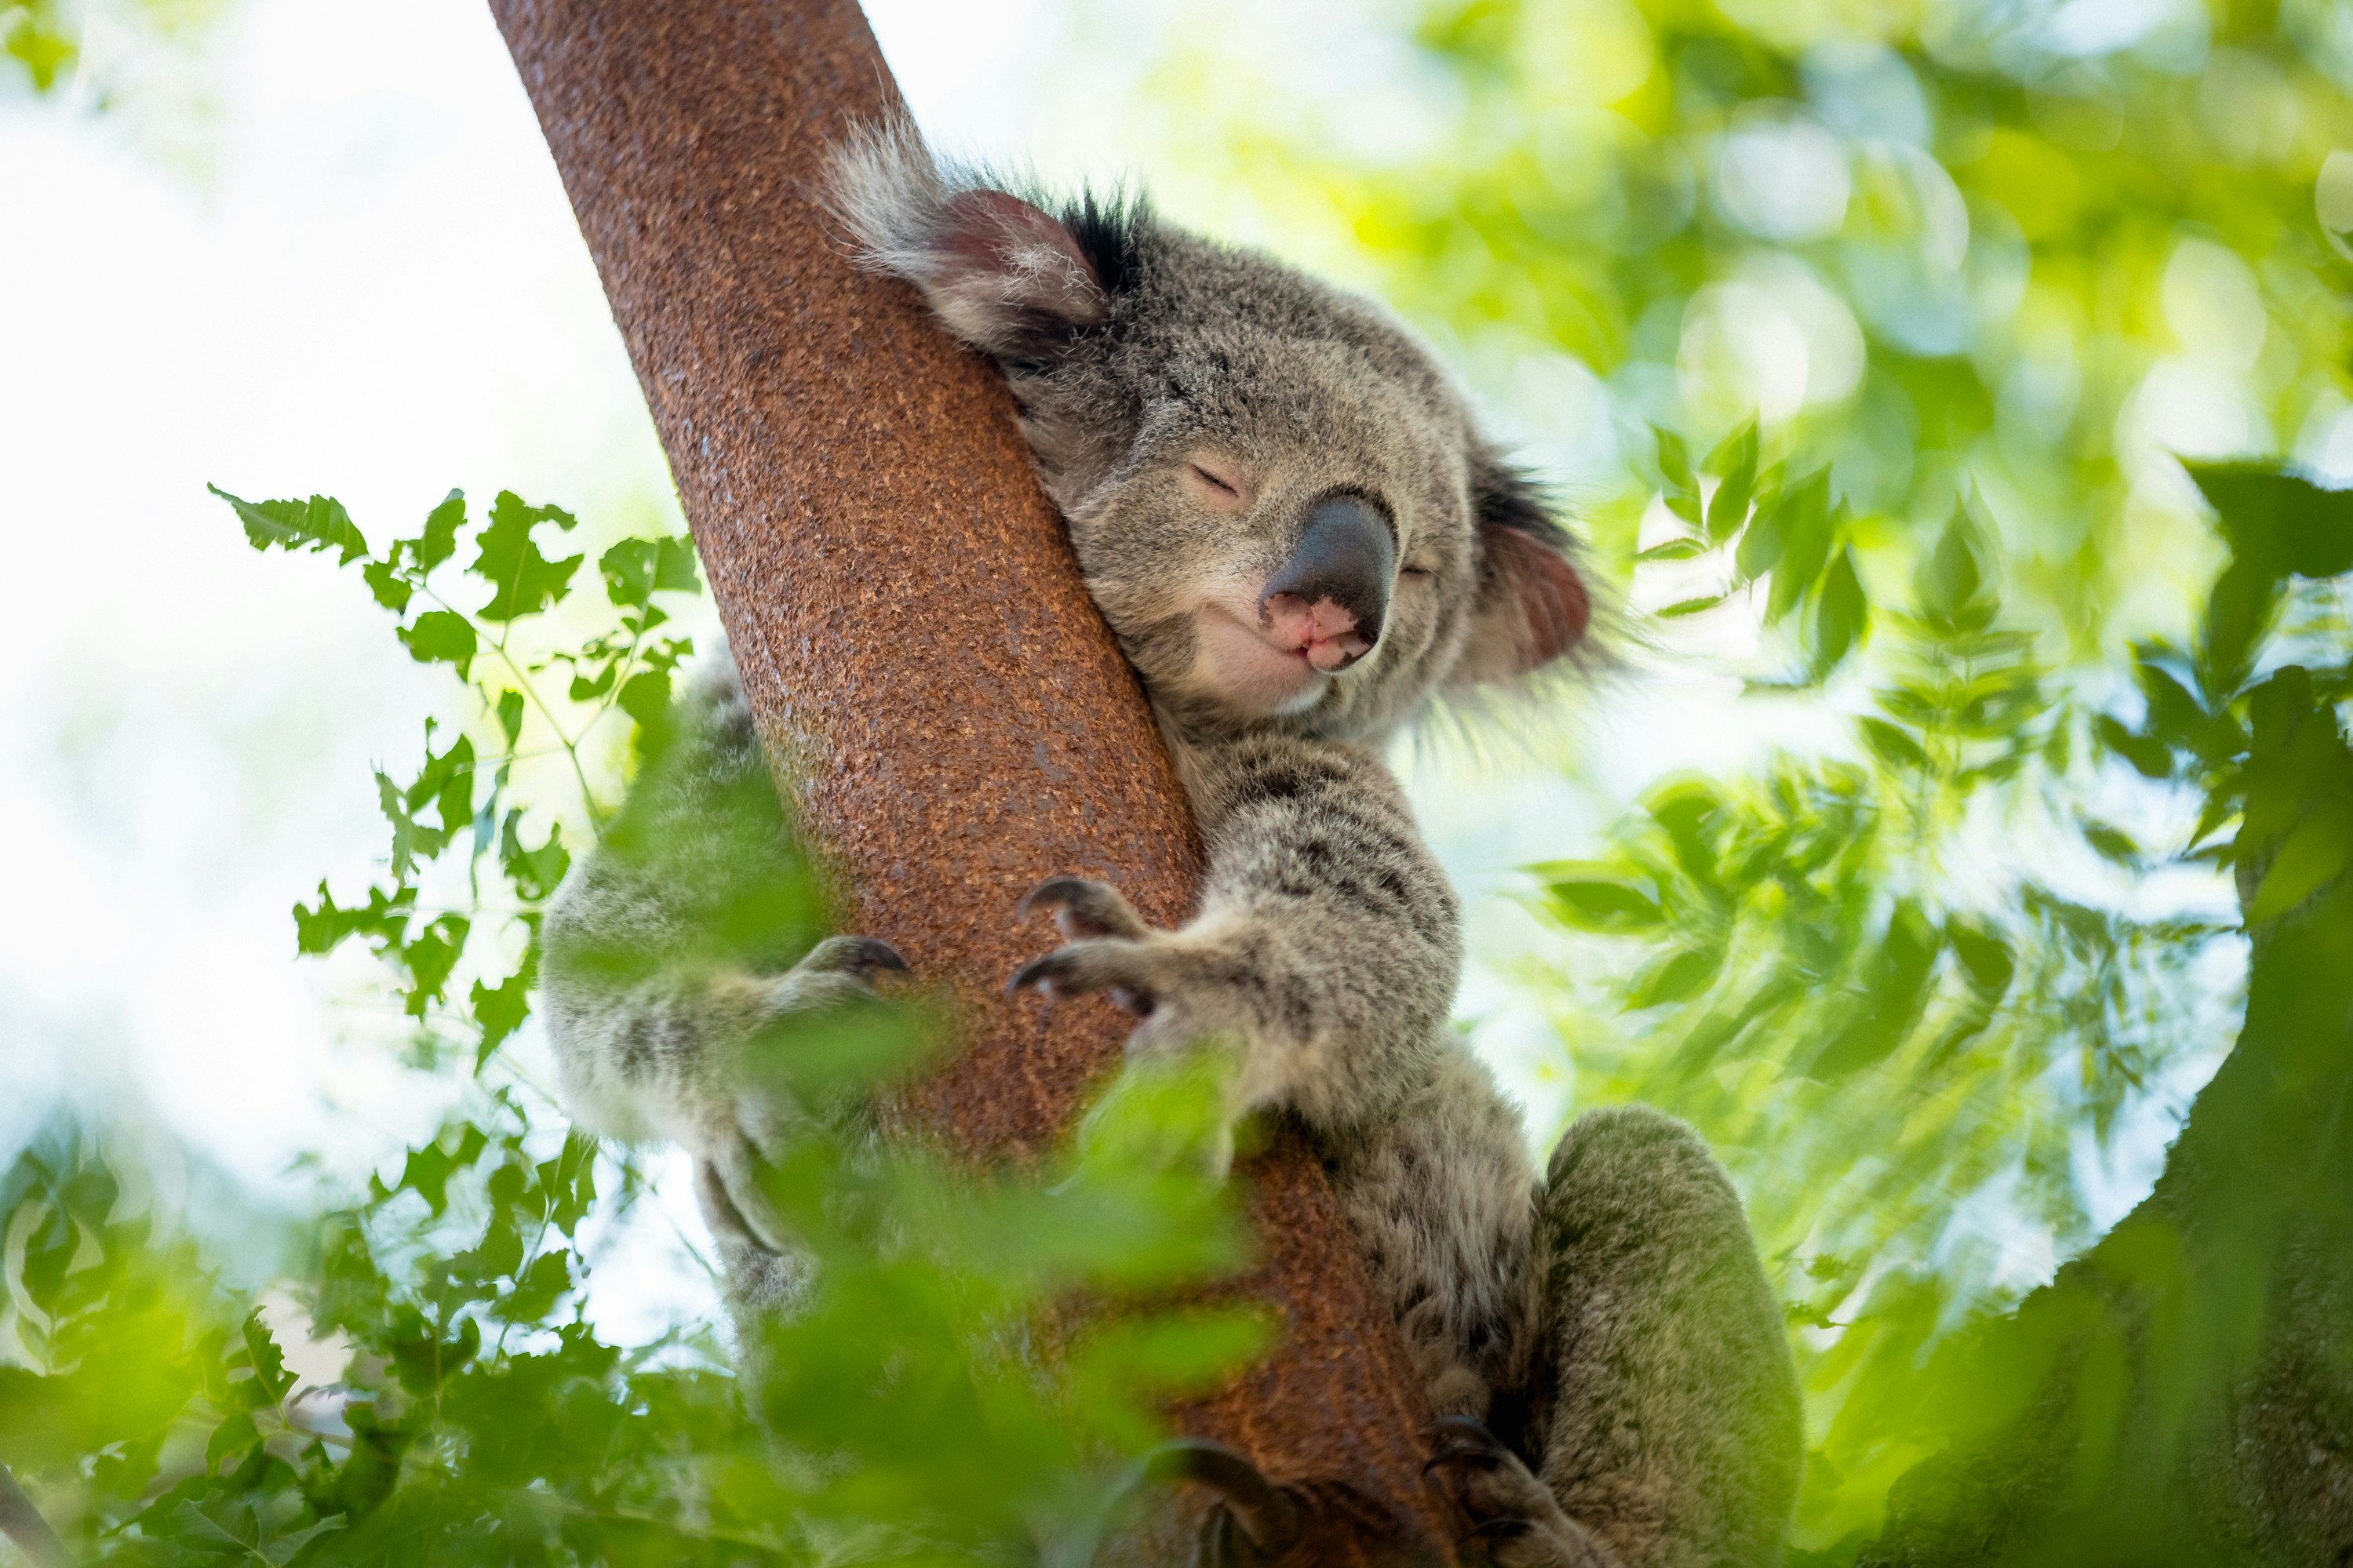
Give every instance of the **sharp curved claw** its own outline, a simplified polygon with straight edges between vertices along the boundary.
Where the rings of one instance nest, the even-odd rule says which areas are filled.
[[[814,970],[853,973],[864,976],[879,972],[908,973],[911,965],[891,943],[875,938],[861,936],[837,936],[821,942],[804,960],[804,966]]]
[[[1093,885],[1082,879],[1070,876],[1055,876],[1041,881],[1022,897],[1017,910],[1017,919],[1026,921],[1034,911],[1071,904],[1085,898]]]
[[[1423,1441],[1434,1445],[1443,1440],[1501,1452],[1506,1447],[1502,1441],[1483,1422],[1469,1415],[1452,1415],[1436,1418],[1422,1428],[1419,1435]]]
[[[1460,1467],[1484,1471],[1493,1471],[1501,1463],[1495,1456],[1484,1450],[1466,1446],[1451,1446],[1440,1450],[1423,1463],[1422,1473],[1426,1475],[1440,1468]]]
[[[1060,931],[1067,940],[1103,936],[1142,939],[1151,931],[1118,890],[1108,883],[1072,876],[1056,876],[1039,884],[1022,900],[1018,915],[1024,920],[1038,910],[1050,910]]]
[[[1051,966],[1052,954],[1032,961],[1018,969],[1008,981],[1005,990],[1007,996],[1018,996],[1022,991],[1035,987],[1050,994],[1050,979],[1048,973]]]
[[[889,942],[874,938],[858,938],[859,951],[854,965],[862,970],[910,973],[911,967],[903,956]]]

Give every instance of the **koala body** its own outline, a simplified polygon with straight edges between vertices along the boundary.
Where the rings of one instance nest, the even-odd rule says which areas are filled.
[[[1067,940],[1014,978],[1048,994],[1106,993],[1139,1016],[1131,1052],[1180,1051],[1214,1039],[1234,1051],[1230,1110],[1290,1113],[1311,1131],[1441,1418],[1436,1464],[1501,1564],[1755,1563],[1777,1560],[1797,1480],[1800,1437],[1794,1375],[1778,1313],[1729,1183],[1688,1128],[1640,1109],[1594,1113],[1574,1125],[1541,1176],[1527,1159],[1519,1112],[1447,1023],[1462,961],[1458,904],[1381,756],[1382,744],[1442,692],[1515,680],[1573,653],[1590,615],[1567,531],[1488,443],[1430,351],[1382,309],[1259,256],[1213,244],[1132,206],[1082,202],[1056,213],[977,179],[943,174],[909,132],[887,131],[850,147],[837,164],[837,205],[871,264],[913,281],[951,331],[1002,365],[1092,594],[1148,690],[1209,850],[1199,914],[1180,931],[1150,929],[1109,885],[1053,877],[1033,892]],[[546,930],[546,1006],[569,1107],[590,1127],[686,1143],[740,1300],[770,1310],[797,1288],[789,1238],[764,1214],[755,1179],[762,1152],[798,1112],[752,1088],[742,1054],[764,1022],[837,997],[896,954],[862,938],[834,939],[789,966],[784,935],[718,931],[786,842],[742,692],[723,663],[682,703],[676,742],[634,793],[622,826],[566,886]]]

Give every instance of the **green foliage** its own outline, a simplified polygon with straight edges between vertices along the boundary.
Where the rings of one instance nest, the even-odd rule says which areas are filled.
[[[572,1132],[509,1047],[531,1014],[542,912],[569,864],[560,816],[637,847],[659,823],[608,816],[589,786],[590,733],[612,713],[636,719],[638,755],[659,750],[673,668],[690,648],[657,597],[700,589],[686,540],[623,540],[600,557],[604,617],[547,652],[528,654],[517,626],[574,602],[580,555],[551,560],[541,530],[573,531],[569,513],[500,495],[463,570],[489,584],[480,608],[459,607],[467,506],[454,491],[414,534],[375,552],[339,502],[229,500],[257,549],[322,552],[354,567],[413,656],[450,668],[474,711],[459,728],[427,719],[417,764],[374,775],[386,831],[383,875],[348,903],[328,887],[293,910],[297,949],[312,956],[363,943],[411,1028],[413,1065],[454,1081],[447,1121],[351,1192],[323,1191],[297,1267],[264,1294],[234,1286],[121,1150],[63,1125],[21,1153],[0,1184],[0,1454],[87,1561],[166,1564],[861,1563],[1084,1561],[1131,1458],[1160,1436],[1159,1402],[1216,1382],[1261,1346],[1266,1329],[1251,1310],[1199,1303],[1197,1288],[1247,1261],[1239,1215],[1182,1150],[1209,1138],[1219,1097],[1201,1066],[1128,1079],[1093,1112],[1062,1154],[1029,1172],[976,1172],[914,1144],[879,1148],[856,1110],[924,1059],[935,1030],[915,1013],[878,1006],[787,1021],[763,1047],[796,1099],[843,1111],[811,1124],[770,1173],[770,1197],[808,1247],[802,1308],[751,1333],[754,1411],[708,1324],[683,1321],[649,1344],[614,1342],[590,1316],[586,1287],[604,1254],[649,1216],[647,1177],[631,1161]],[[729,939],[785,963],[822,931],[813,874],[793,867],[723,924]],[[533,797],[533,760],[560,762],[579,799]],[[550,671],[569,672],[566,696],[543,690]]]

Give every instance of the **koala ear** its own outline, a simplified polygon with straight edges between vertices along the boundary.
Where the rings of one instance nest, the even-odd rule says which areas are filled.
[[[1527,477],[1485,450],[1474,455],[1470,489],[1482,560],[1471,632],[1451,679],[1457,685],[1507,681],[1562,657],[1584,639],[1591,616],[1590,595],[1572,559],[1576,542]]]
[[[1031,358],[1108,318],[1113,291],[1130,282],[1141,209],[1123,203],[1099,204],[1091,195],[1059,218],[1019,195],[936,163],[911,125],[895,122],[854,137],[835,154],[831,182],[834,206],[859,241],[867,264],[913,281],[948,329],[972,346],[1005,358]]]

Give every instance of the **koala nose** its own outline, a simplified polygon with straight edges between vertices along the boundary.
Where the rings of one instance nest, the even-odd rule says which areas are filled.
[[[1292,554],[1263,586],[1260,606],[1267,629],[1294,650],[1304,653],[1317,668],[1332,672],[1345,668],[1370,651],[1381,634],[1396,568],[1396,543],[1387,521],[1362,500],[1337,496],[1314,507]]]

